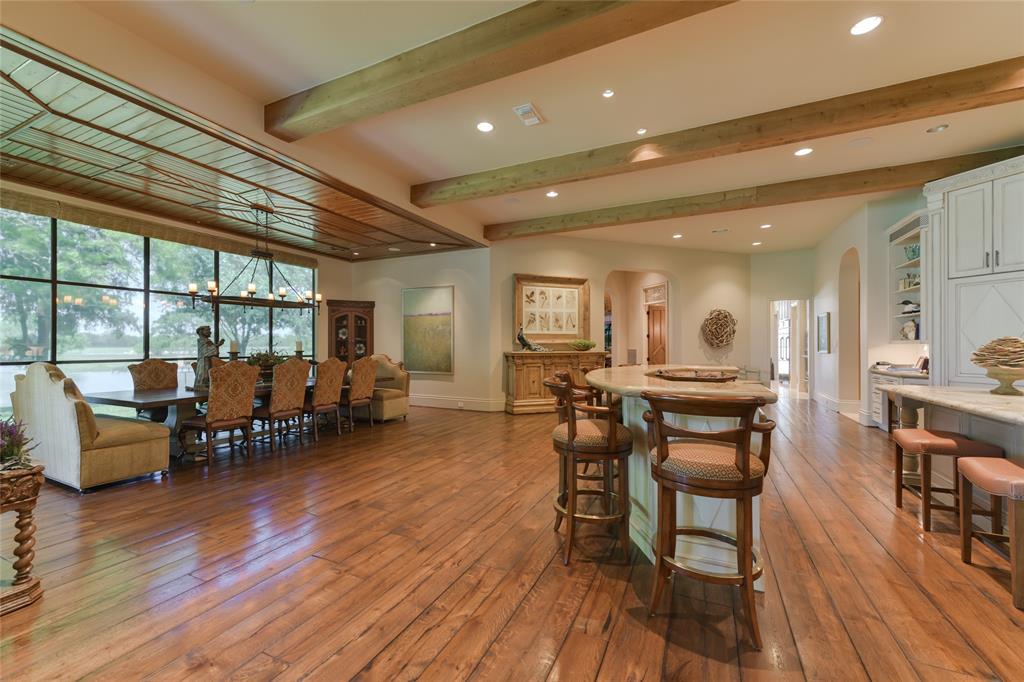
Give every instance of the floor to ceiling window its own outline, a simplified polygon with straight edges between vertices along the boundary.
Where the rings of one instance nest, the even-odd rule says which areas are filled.
[[[315,289],[315,270],[278,262],[279,272],[268,273],[265,266],[247,268],[248,256],[87,226],[0,208],[0,415],[9,414],[15,375],[33,361],[56,362],[85,391],[131,388],[127,365],[151,357],[177,362],[183,383],[192,377],[189,363],[196,358],[196,327],[210,325],[216,338],[226,340],[221,355],[226,357],[232,341],[237,342],[241,358],[268,349],[282,355],[291,355],[300,347],[305,357],[313,357],[315,312],[221,305],[216,315],[210,304],[189,299],[187,284],[198,283],[201,291],[214,278],[225,286],[238,276],[233,289],[246,289],[254,273],[258,292],[276,291],[282,286],[302,292]]]

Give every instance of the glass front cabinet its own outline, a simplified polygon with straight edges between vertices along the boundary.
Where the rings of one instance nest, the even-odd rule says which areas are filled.
[[[328,300],[329,328],[331,335],[331,355],[349,364],[359,359],[373,354],[373,317],[374,301]]]

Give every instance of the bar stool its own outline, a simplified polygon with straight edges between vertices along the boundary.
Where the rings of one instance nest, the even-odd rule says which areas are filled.
[[[761,493],[770,458],[770,435],[775,426],[773,421],[756,422],[757,410],[765,401],[750,397],[684,397],[645,392],[641,394],[651,408],[643,416],[648,425],[651,472],[658,489],[658,512],[654,577],[650,606],[650,614],[655,616],[665,583],[677,573],[710,583],[735,585],[740,588],[753,644],[758,650],[762,647],[754,598],[754,581],[764,572],[761,558],[753,546],[753,498]],[[705,497],[736,500],[736,536],[711,528],[677,527],[676,492]],[[708,538],[736,547],[737,569],[733,574],[708,572],[683,563],[675,558],[676,538],[681,535]],[[737,418],[739,423],[735,428],[708,432],[691,430],[667,421],[666,414],[706,417]],[[751,439],[753,432],[762,433],[761,450],[756,456],[751,452]]]
[[[973,486],[977,486],[992,496],[993,506],[1001,506],[1003,496],[1008,498],[1009,532],[1006,536],[994,528],[992,533],[974,530],[970,504],[961,505],[960,516],[961,551],[963,562],[971,564],[972,539],[977,536],[1009,543],[1011,582],[1013,603],[1016,608],[1024,610],[1024,468],[1004,459],[980,458],[964,458],[958,459],[959,487],[964,499],[969,500],[973,492]]]
[[[554,530],[558,530],[564,517],[568,521],[564,549],[563,563],[567,565],[570,561],[576,522],[619,525],[620,544],[625,554],[629,556],[629,514],[628,461],[633,445],[631,432],[617,421],[617,414],[614,408],[588,404],[588,394],[573,384],[571,376],[566,372],[558,372],[554,378],[545,379],[544,384],[556,398],[556,409],[559,413],[559,423],[552,433],[554,451],[559,455],[559,488],[553,504],[556,514]],[[582,495],[603,497],[604,514],[586,514],[577,510],[578,498]],[[582,475],[578,473],[578,464],[601,464],[601,473],[597,475]],[[579,487],[579,480],[599,480],[604,484],[601,489]],[[577,418],[577,412],[594,415],[594,418],[584,419]]]
[[[891,435],[896,444],[895,463],[895,503],[897,508],[902,508],[903,474],[903,454],[919,456],[921,465],[921,525],[925,532],[931,532],[931,513],[932,509],[957,512],[960,506],[959,487],[955,479],[954,488],[932,487],[932,456],[954,457],[954,468],[958,459],[964,457],[1003,458],[1004,452],[1000,447],[971,439],[952,432],[915,428],[895,429]],[[978,510],[974,513],[992,517],[994,528],[1001,532],[1002,524],[1001,507],[994,505],[989,511]],[[952,494],[954,502],[953,506],[936,503],[932,499],[932,492]]]

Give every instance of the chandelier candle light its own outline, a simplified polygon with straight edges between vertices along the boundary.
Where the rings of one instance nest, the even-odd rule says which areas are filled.
[[[262,247],[257,241],[257,248],[250,251],[250,260],[241,268],[236,276],[222,288],[216,280],[207,281],[206,295],[200,297],[197,283],[188,283],[188,294],[192,301],[193,309],[197,297],[215,308],[223,304],[286,309],[311,310],[315,309],[319,315],[323,294],[308,290],[302,292],[291,284],[274,260],[274,255],[269,246],[269,225],[274,209],[269,205],[252,204],[250,208],[255,214],[257,223],[262,225],[265,230]],[[265,268],[269,280],[283,281],[286,286],[279,286],[276,298],[272,290],[263,297],[257,297],[256,288],[257,274],[261,267]],[[237,281],[248,271],[250,281],[238,296],[224,295],[219,292],[230,291]]]

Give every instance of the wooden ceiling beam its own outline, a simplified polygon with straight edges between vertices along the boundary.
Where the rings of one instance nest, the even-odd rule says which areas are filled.
[[[866,91],[698,127],[540,160],[415,185],[411,189],[411,201],[420,208],[476,199],[726,155],[804,142],[809,140],[983,107],[1024,99],[1024,57],[1019,57]]]
[[[1024,154],[1024,145],[955,157],[744,188],[511,222],[487,225],[483,233],[489,241],[557,234],[567,232],[778,205],[918,187],[930,181]]]
[[[283,140],[292,141],[342,126],[363,118],[387,112],[531,69],[727,4],[735,0],[712,1],[536,1],[362,69],[269,104],[265,107],[265,131]]]

